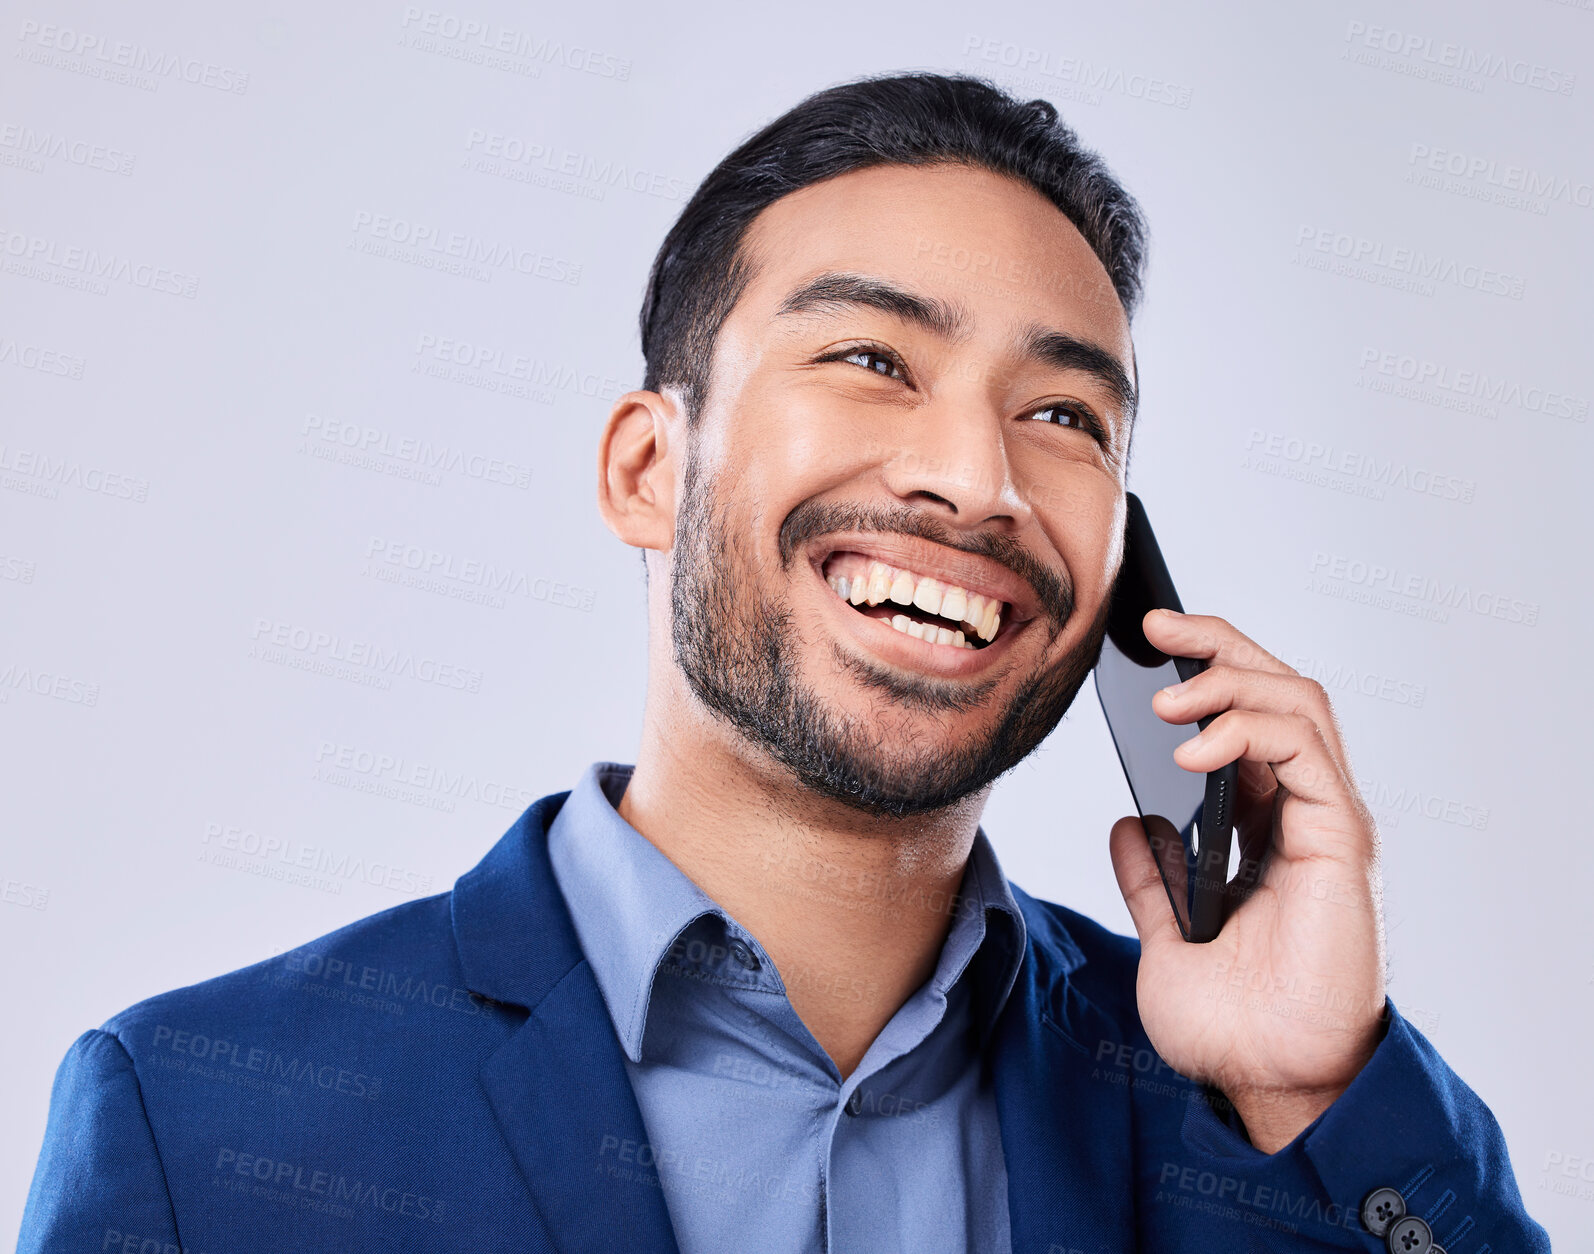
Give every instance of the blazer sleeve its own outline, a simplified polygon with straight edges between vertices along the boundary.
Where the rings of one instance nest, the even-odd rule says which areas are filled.
[[[180,1247],[172,1203],[132,1060],[118,1039],[103,1030],[85,1032],[72,1044],[55,1076],[43,1145],[24,1210],[18,1246],[18,1253]],[[160,1245],[146,1248],[149,1239]]]
[[[1431,1044],[1386,1000],[1386,1032],[1371,1058],[1344,1093],[1290,1144],[1269,1157],[1205,1103],[1192,1103],[1186,1125],[1186,1141],[1210,1154],[1260,1167],[1277,1166],[1285,1176],[1310,1175],[1320,1183],[1335,1244],[1347,1250],[1384,1251],[1395,1237],[1397,1249],[1427,1250],[1409,1224],[1391,1237],[1372,1233],[1363,1205],[1376,1190],[1394,1190],[1400,1201],[1384,1214],[1415,1216],[1431,1231],[1431,1242],[1449,1254],[1479,1254],[1484,1250],[1550,1252],[1549,1234],[1527,1214],[1499,1124],[1479,1096],[1450,1069]]]

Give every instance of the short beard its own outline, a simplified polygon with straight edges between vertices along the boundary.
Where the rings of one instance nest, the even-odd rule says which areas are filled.
[[[879,730],[831,711],[801,678],[793,661],[791,609],[760,595],[758,561],[716,508],[718,476],[703,478],[695,450],[686,456],[672,557],[671,608],[674,659],[700,701],[784,767],[808,790],[870,815],[903,818],[941,810],[986,787],[1031,754],[1060,722],[1098,659],[1108,619],[1105,601],[1088,636],[1062,660],[1024,681],[993,728],[971,744],[949,747],[932,739],[921,753],[911,745],[888,743]],[[959,712],[982,707],[998,681],[952,683],[913,677],[845,658],[845,668],[896,704],[937,712]],[[867,514],[804,503],[787,522],[782,538],[856,528],[913,534],[947,544],[951,533],[923,515],[886,512]],[[1072,588],[1030,566],[1048,604],[1052,640],[1060,634],[1073,611]],[[792,568],[793,546],[783,542],[783,574]],[[966,540],[951,547],[973,549]]]

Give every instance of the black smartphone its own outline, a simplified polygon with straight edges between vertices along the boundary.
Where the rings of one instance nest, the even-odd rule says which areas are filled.
[[[1187,942],[1208,942],[1217,936],[1225,918],[1254,882],[1256,862],[1243,858],[1233,883],[1229,876],[1234,851],[1233,816],[1238,784],[1238,762],[1204,774],[1186,771],[1173,760],[1173,749],[1208,725],[1216,715],[1204,717],[1195,724],[1169,724],[1153,713],[1152,698],[1158,690],[1204,672],[1207,660],[1168,656],[1150,645],[1141,627],[1145,614],[1156,607],[1184,612],[1139,498],[1129,492],[1123,564],[1113,590],[1107,633],[1094,674],[1097,693],[1181,933]]]

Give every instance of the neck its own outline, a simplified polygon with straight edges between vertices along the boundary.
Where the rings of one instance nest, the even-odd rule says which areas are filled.
[[[760,756],[684,694],[668,702],[667,716],[650,693],[637,765],[618,809],[621,816],[660,850],[761,944],[776,965],[794,1009],[845,1079],[895,1012],[932,975],[952,922],[952,911],[985,801],[984,790],[943,811],[904,820],[873,817],[802,789],[782,767]]]

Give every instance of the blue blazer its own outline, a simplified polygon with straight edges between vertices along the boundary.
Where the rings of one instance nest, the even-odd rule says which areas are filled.
[[[18,1250],[212,1254],[246,1251],[675,1252],[674,1236],[616,1036],[550,870],[545,835],[565,791],[537,800],[452,891],[378,913],[287,954],[138,1004],[73,1043],[55,1080],[43,1147],[23,1219]],[[1450,1254],[1550,1249],[1545,1232],[1526,1215],[1499,1127],[1485,1106],[1391,1006],[1385,1039],[1347,1092],[1288,1148],[1263,1155],[1153,1052],[1135,1012],[1136,942],[1014,889],[1028,926],[1028,952],[989,1053],[1007,1169],[1014,1254],[1140,1251],[1385,1250],[1363,1223],[1364,1198],[1389,1187]]]

